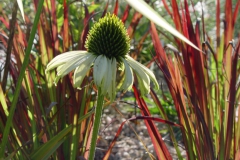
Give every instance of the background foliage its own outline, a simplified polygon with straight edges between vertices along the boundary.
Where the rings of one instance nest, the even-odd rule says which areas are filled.
[[[91,71],[82,85],[83,89],[79,90],[73,88],[71,74],[65,77],[56,87],[53,83],[54,73],[50,75],[45,74],[46,64],[55,56],[66,51],[84,49],[84,42],[89,29],[95,21],[104,15],[106,11],[117,14],[123,21],[131,38],[131,56],[155,71],[159,83],[163,83],[162,89],[158,91],[151,90],[150,96],[139,97],[136,81],[131,93],[124,97],[119,96],[117,101],[137,101],[141,115],[135,119],[143,119],[148,130],[158,159],[172,159],[170,153],[153,121],[169,124],[167,132],[171,138],[179,158],[183,159],[177,144],[179,137],[175,136],[174,132],[180,133],[188,159],[240,159],[240,147],[239,95],[239,66],[238,59],[240,43],[239,38],[240,23],[238,14],[240,0],[219,0],[202,1],[192,0],[188,1],[168,0],[148,0],[147,3],[182,34],[204,52],[199,52],[164,30],[158,27],[132,8],[124,1],[78,1],[54,0],[44,1],[41,14],[40,6],[41,0],[22,0],[25,16],[25,23],[18,9],[19,7],[15,1],[2,0],[0,4],[0,35],[1,77],[0,98],[1,102],[0,111],[0,130],[1,146],[0,157],[11,159],[74,159],[79,156],[87,158],[90,141],[90,136],[97,92],[92,81]],[[107,159],[121,131],[121,126],[107,152],[104,159]],[[17,84],[21,76],[23,80],[18,89]],[[13,120],[8,122],[11,113],[13,113]],[[153,118],[150,114],[157,114],[159,118]],[[150,160],[156,158],[149,153]],[[106,98],[106,106],[111,106]],[[4,136],[7,131],[11,128],[10,132]],[[16,110],[12,107],[15,102]],[[37,18],[38,10],[40,19]],[[32,31],[36,29],[36,34]]]

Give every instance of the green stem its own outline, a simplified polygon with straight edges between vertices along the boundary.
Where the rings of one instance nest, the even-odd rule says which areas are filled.
[[[17,83],[16,88],[13,99],[10,109],[6,124],[3,134],[2,142],[0,146],[0,159],[3,158],[4,158],[5,149],[8,139],[9,132],[12,125],[13,116],[15,112],[16,105],[18,100],[21,87],[22,81],[25,75],[25,71],[28,65],[30,55],[33,43],[33,42],[37,28],[38,23],[43,5],[44,0],[40,0],[38,4],[37,10],[33,25],[30,35],[30,37],[28,41],[28,45],[26,50],[24,59],[20,72]]]
[[[99,89],[98,92],[97,106],[96,108],[94,120],[93,129],[92,138],[90,148],[89,156],[89,160],[94,160],[96,144],[98,135],[99,127],[100,129],[101,119],[103,107],[104,96],[101,93],[101,89]]]

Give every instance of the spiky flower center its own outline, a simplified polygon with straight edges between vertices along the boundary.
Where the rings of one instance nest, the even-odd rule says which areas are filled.
[[[113,14],[107,13],[106,15],[93,25],[87,37],[85,48],[86,47],[88,51],[97,55],[104,55],[110,59],[115,57],[118,62],[121,62],[120,58],[122,57],[125,58],[125,55],[129,52],[130,46],[130,40],[126,30],[123,23],[122,22],[118,17]]]

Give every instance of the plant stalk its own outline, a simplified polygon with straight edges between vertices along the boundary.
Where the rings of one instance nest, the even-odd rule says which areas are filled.
[[[92,139],[91,142],[89,156],[89,160],[94,160],[96,144],[98,135],[99,127],[100,129],[101,119],[103,107],[104,96],[101,93],[101,89],[99,89],[98,92],[97,105],[96,109],[95,114],[93,125]]]

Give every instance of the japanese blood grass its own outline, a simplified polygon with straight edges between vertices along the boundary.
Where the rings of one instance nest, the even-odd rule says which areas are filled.
[[[163,72],[169,90],[172,96],[176,110],[178,114],[178,119],[180,124],[185,128],[181,130],[188,159],[212,159],[238,159],[240,153],[238,148],[240,139],[238,133],[240,120],[235,121],[236,117],[235,111],[238,106],[239,94],[239,86],[237,82],[239,75],[238,71],[239,67],[237,57],[239,53],[240,42],[235,43],[235,47],[231,45],[234,38],[233,32],[236,21],[240,3],[239,0],[232,6],[232,1],[225,1],[225,27],[222,34],[220,32],[220,1],[216,1],[216,42],[211,41],[215,38],[207,35],[205,19],[203,14],[201,26],[199,20],[194,27],[190,16],[189,5],[186,0],[183,3],[184,7],[180,12],[176,0],[172,0],[170,6],[172,9],[171,15],[177,30],[187,37],[195,45],[203,51],[202,53],[183,43],[175,38],[175,47],[177,48],[172,49],[167,46],[162,46],[155,25],[151,22],[151,34],[158,64],[159,69]],[[235,10],[231,7],[235,6]]]
[[[37,31],[37,27],[42,9],[44,0],[40,0],[39,2],[37,12],[34,21],[30,36],[29,38],[28,45],[27,50],[26,48],[25,58],[22,65],[18,79],[15,92],[14,91],[14,95],[12,103],[10,109],[9,114],[7,117],[7,121],[4,130],[2,140],[0,147],[0,158],[4,158],[5,149],[7,142],[10,130],[10,129],[12,126],[13,117],[15,112],[16,106],[18,99],[21,87],[22,87],[21,85],[24,77],[27,66],[28,66],[30,54],[31,52],[32,46],[36,31]]]
[[[11,107],[9,111],[10,118],[5,113],[0,122],[1,130],[4,130],[1,146],[8,148],[1,152],[1,157],[5,157],[4,152],[17,159],[30,158],[30,156],[46,153],[45,157],[63,157],[67,159],[75,159],[77,155],[84,155],[89,149],[88,145],[91,127],[91,120],[85,119],[79,124],[78,119],[85,115],[94,104],[92,95],[88,94],[93,90],[91,85],[85,78],[81,87],[85,86],[85,88],[79,91],[74,90],[71,79],[71,75],[64,78],[58,84],[56,88],[53,84],[56,74],[45,75],[44,70],[47,63],[55,56],[62,52],[66,52],[70,48],[84,49],[84,44],[88,30],[88,20],[94,13],[88,13],[85,6],[84,31],[81,26],[81,20],[77,20],[78,28],[78,33],[72,25],[69,29],[69,23],[73,23],[69,18],[69,4],[64,0],[62,4],[58,4],[54,1],[47,3],[41,16],[41,21],[38,26],[38,35],[39,39],[37,44],[39,57],[28,66],[29,70],[26,69],[31,47],[30,39],[25,53],[17,42],[24,45],[25,37],[20,35],[23,33],[18,27],[19,39],[15,38],[13,53],[15,54],[17,61],[16,65],[10,67],[10,72],[14,82],[11,87],[10,92],[1,95],[1,103],[6,112],[8,104],[12,101],[12,106],[16,105],[16,99],[19,98],[17,112],[13,115],[15,108]],[[234,136],[234,140],[230,131],[233,125],[236,127],[236,131],[239,129],[239,120],[236,125],[231,123],[235,104],[226,100],[229,88],[231,88],[230,96],[231,101],[239,98],[239,90],[235,91],[235,73],[237,47],[233,57],[230,53],[231,46],[227,48],[228,42],[232,37],[232,30],[236,18],[239,4],[239,0],[233,15],[230,4],[226,4],[227,26],[225,36],[221,36],[217,31],[217,35],[220,40],[217,44],[217,50],[209,57],[213,63],[204,63],[210,61],[199,52],[176,39],[177,51],[182,53],[182,57],[180,54],[174,54],[177,61],[173,61],[166,57],[166,52],[160,44],[158,34],[154,29],[154,25],[151,23],[151,34],[156,52],[156,57],[159,67],[164,74],[178,114],[180,125],[184,126],[182,130],[184,144],[187,150],[187,154],[190,159],[210,159],[218,157],[224,159],[233,158],[238,152],[238,144],[236,143],[239,139],[238,132],[233,132]],[[171,4],[173,19],[177,31],[189,39],[191,43],[208,53],[209,48],[215,45],[209,42],[210,46],[202,49],[201,42],[201,37],[198,33],[199,29],[199,23],[194,29],[192,26],[187,8],[187,4],[185,2],[185,9],[188,14],[180,14],[175,0],[171,0]],[[146,125],[150,126],[148,130],[159,158],[164,154],[167,159],[171,159],[158,132],[153,123],[146,120]],[[131,5],[137,7],[137,2],[141,3],[144,8],[148,8],[148,13],[143,9],[139,11],[156,23],[164,28],[159,22],[163,21],[159,17],[155,19],[157,13],[141,2],[136,0],[136,5],[130,2]],[[136,15],[137,19],[131,21],[130,25],[133,35],[142,16],[138,12]],[[136,96],[145,113],[149,112],[147,106],[141,97]],[[56,14],[57,8],[63,8],[63,12],[64,16],[59,18]],[[123,16],[125,22],[130,13],[129,6]],[[10,119],[13,119],[13,133],[9,132],[10,126]],[[209,70],[205,69],[203,64],[207,64],[209,68],[217,68],[217,70]],[[219,31],[220,26],[219,16],[218,15],[217,30]],[[14,101],[10,98],[11,91],[14,91]],[[43,145],[51,144],[50,148],[44,149]],[[34,0],[34,4],[39,11],[39,5]],[[32,41],[35,34],[32,32],[30,37]],[[116,6],[113,13],[117,13],[118,4]],[[73,131],[69,132],[69,126],[73,126]],[[235,60],[231,67],[224,67],[232,63]],[[170,131],[173,141],[174,143],[174,135]],[[79,36],[72,36],[73,31]],[[77,40],[71,37],[82,37]],[[232,80],[224,78],[232,76]],[[65,137],[64,131],[70,135]],[[21,70],[21,76],[19,76],[18,70]],[[12,143],[6,143],[9,138]],[[78,47],[73,46],[77,41]],[[63,18],[63,23],[61,24],[60,18]],[[13,84],[19,79],[17,85]],[[63,25],[63,30],[58,29]],[[63,136],[57,137],[58,133]],[[218,7],[216,11],[220,13]],[[25,79],[23,84],[21,79]],[[182,157],[178,153],[180,160]],[[80,13],[75,11],[76,15]],[[17,91],[12,89],[16,87]],[[217,83],[213,82],[217,79]],[[32,148],[30,144],[34,144]],[[137,96],[137,89],[135,93]],[[86,154],[85,158],[89,156]],[[187,112],[190,111],[191,115]]]

